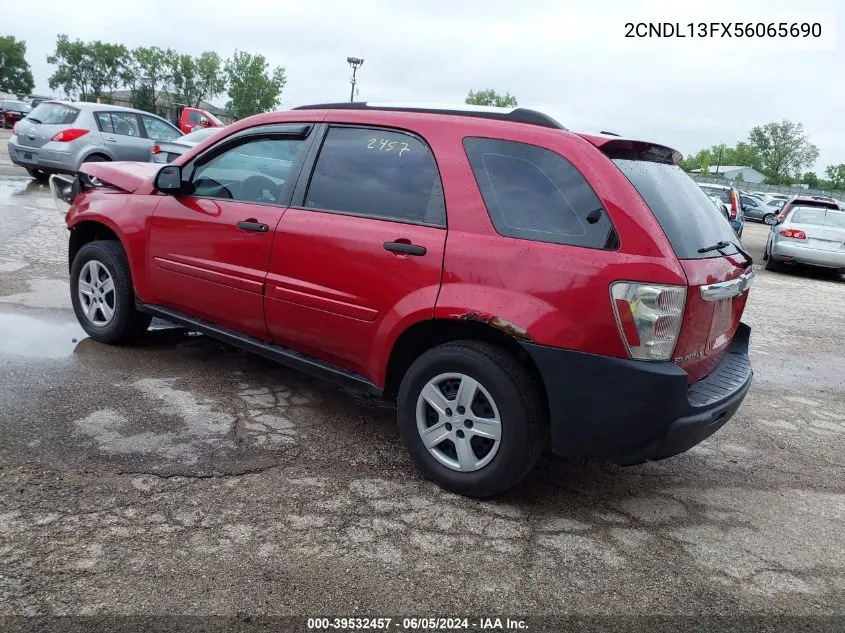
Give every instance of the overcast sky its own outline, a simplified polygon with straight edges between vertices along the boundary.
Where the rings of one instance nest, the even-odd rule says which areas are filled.
[[[288,79],[281,107],[348,99],[350,72],[345,57],[356,56],[366,60],[359,72],[359,100],[462,102],[469,89],[493,88],[517,95],[520,105],[546,110],[572,130],[609,130],[674,146],[685,154],[722,141],[730,145],[745,138],[752,126],[784,118],[803,123],[810,138],[821,150],[816,170],[821,175],[827,165],[845,161],[845,48],[840,43],[845,2],[837,12],[837,0],[746,0],[694,2],[634,0],[522,0],[354,0],[214,0],[119,2],[112,0],[39,0],[36,13],[26,2],[6,2],[0,32],[26,40],[38,92],[48,92],[47,80],[52,70],[44,58],[53,50],[58,31],[80,39],[120,42],[130,47],[153,44],[192,54],[215,49],[224,59],[237,49],[264,54],[271,64],[286,66]],[[823,37],[797,40],[699,38],[634,40],[625,38],[625,22],[711,22],[781,22],[820,22]],[[225,95],[213,100],[224,106]]]

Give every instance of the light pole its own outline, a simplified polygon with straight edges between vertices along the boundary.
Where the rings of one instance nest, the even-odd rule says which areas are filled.
[[[364,61],[363,59],[354,57],[347,57],[347,61],[352,68],[353,72],[351,80],[351,85],[350,102],[354,102],[356,79],[356,75],[357,69],[363,65]]]

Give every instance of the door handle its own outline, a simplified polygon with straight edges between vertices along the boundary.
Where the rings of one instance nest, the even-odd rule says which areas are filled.
[[[117,141],[117,139],[113,137],[107,137],[104,139],[108,142],[116,143]]]
[[[428,250],[425,247],[408,243],[409,242],[398,241],[393,242],[385,242],[383,246],[385,250],[396,253],[417,256],[424,256]]]
[[[249,220],[245,221],[241,221],[237,223],[237,227],[242,230],[253,232],[266,232],[269,230],[269,226],[266,224],[257,222],[253,220]]]

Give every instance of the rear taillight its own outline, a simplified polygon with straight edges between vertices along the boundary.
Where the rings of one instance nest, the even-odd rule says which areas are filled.
[[[63,130],[54,135],[51,140],[58,142],[71,142],[83,136],[90,131],[86,129],[76,128],[68,128],[70,129]]]
[[[161,150],[160,146],[156,145],[153,145],[151,149],[151,153],[153,154],[157,154],[161,152]]]
[[[738,206],[737,198],[735,190],[730,190],[731,207],[730,210],[730,219],[735,220],[737,216]]]
[[[685,286],[676,286],[636,283],[631,282],[617,282],[611,285],[611,296],[620,333],[631,359],[665,361],[671,359],[681,328],[687,290]]]
[[[18,135],[18,128],[20,124],[20,121],[13,126],[13,132],[12,130],[13,135]]]
[[[801,240],[806,240],[806,234],[804,231],[800,230],[786,228],[779,231],[779,234],[784,237]]]

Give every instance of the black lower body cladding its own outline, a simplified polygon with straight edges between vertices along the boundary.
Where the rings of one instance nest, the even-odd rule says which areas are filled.
[[[523,345],[538,367],[545,383],[550,415],[551,450],[555,455],[608,459],[625,465],[669,457],[688,450],[714,433],[732,417],[744,399],[753,376],[748,354],[750,327],[741,323],[732,342],[719,365],[708,377],[689,385],[686,373],[672,362],[647,362],[613,358],[525,343]]]

